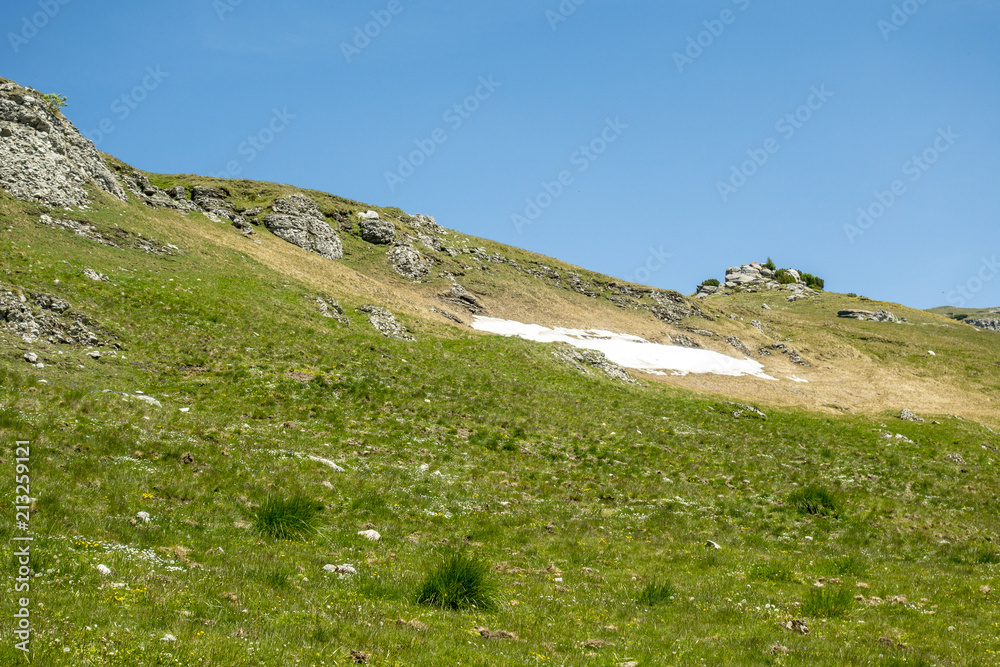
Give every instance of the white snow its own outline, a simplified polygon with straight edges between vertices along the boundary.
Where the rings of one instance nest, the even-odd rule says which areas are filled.
[[[770,380],[776,379],[764,373],[762,364],[748,358],[739,359],[711,351],[653,343],[636,336],[594,329],[586,330],[547,327],[488,317],[475,317],[472,326],[476,330],[542,342],[564,342],[579,348],[596,350],[604,353],[608,359],[624,367],[661,375],[670,370],[673,375],[686,375],[690,373],[708,373],[732,376],[742,376],[747,375]]]
[[[801,383],[808,383],[809,381],[805,379],[800,378],[796,376],[789,376],[786,378],[794,382]]]

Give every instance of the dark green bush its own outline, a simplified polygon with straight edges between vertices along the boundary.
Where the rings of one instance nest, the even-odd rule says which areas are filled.
[[[287,499],[269,497],[261,504],[254,517],[254,525],[257,531],[263,535],[278,539],[285,539],[290,540],[304,537],[313,534],[316,530],[316,522],[323,505],[300,494]]]
[[[704,281],[701,283],[703,286],[707,286],[718,287],[720,284],[720,280],[712,278]]]
[[[491,577],[490,567],[483,561],[475,557],[469,557],[457,551],[445,557],[443,562],[427,574],[419,589],[416,600],[420,604],[455,610],[473,608],[488,610],[496,607],[495,596],[496,586]]]
[[[788,498],[788,503],[802,513],[817,516],[836,517],[839,512],[839,502],[834,494],[818,486],[810,486],[793,491]]]
[[[778,269],[775,274],[775,280],[780,284],[793,284],[797,282],[794,276],[786,269]]]
[[[769,257],[768,257],[766,262],[764,266],[772,271],[775,271],[777,267],[773,260]]]

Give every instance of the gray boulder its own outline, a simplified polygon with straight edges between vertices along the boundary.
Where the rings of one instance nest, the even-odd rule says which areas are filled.
[[[273,208],[274,213],[266,216],[263,221],[269,231],[288,242],[332,260],[340,260],[343,256],[342,244],[338,235],[326,222],[324,217],[315,202],[300,194],[294,194],[274,202]]]
[[[417,280],[424,277],[430,273],[430,267],[415,248],[409,245],[398,245],[393,248],[387,253],[387,257],[392,268],[402,276],[412,280]]]
[[[416,340],[413,336],[409,335],[406,328],[398,322],[392,313],[387,309],[383,307],[374,305],[361,305],[357,310],[369,315],[369,321],[373,327],[385,336],[392,339],[403,340]]]
[[[362,239],[369,243],[380,245],[389,245],[395,242],[396,238],[396,227],[392,222],[378,219],[364,218],[360,220],[360,227]]]

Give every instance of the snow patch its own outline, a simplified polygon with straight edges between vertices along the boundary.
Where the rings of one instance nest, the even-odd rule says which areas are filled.
[[[594,329],[586,330],[547,327],[494,318],[476,316],[472,325],[476,330],[546,343],[563,342],[579,348],[602,351],[609,360],[625,367],[653,374],[663,374],[671,370],[673,375],[686,375],[692,373],[707,373],[731,376],[753,376],[763,379],[776,380],[763,372],[763,365],[749,358],[738,359],[712,351],[653,343],[636,336]]]

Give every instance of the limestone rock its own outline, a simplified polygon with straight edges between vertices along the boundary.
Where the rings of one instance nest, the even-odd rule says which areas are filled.
[[[899,415],[899,419],[906,421],[911,421],[919,423],[923,423],[926,421],[924,419],[917,416],[911,411],[908,409],[903,409]]]
[[[438,295],[441,300],[458,306],[463,308],[474,314],[483,314],[485,311],[478,299],[461,285],[456,282],[451,285],[450,291],[446,294]]]
[[[974,319],[968,319],[964,320],[964,323],[980,329],[985,329],[995,331],[1000,331],[1000,319],[995,319],[978,318]]]
[[[125,201],[125,191],[92,142],[84,137],[68,119],[29,89],[6,85],[0,94],[0,185],[18,199],[36,202],[55,207],[84,206],[89,200],[86,187],[90,182],[117,199]]]
[[[274,212],[264,218],[264,224],[272,233],[288,242],[332,260],[339,260],[344,256],[341,241],[336,232],[329,226],[315,202],[300,194],[294,194],[274,202],[273,208]]]
[[[384,335],[389,338],[401,340],[415,340],[415,338],[407,333],[406,328],[398,322],[392,313],[384,307],[373,305],[364,305],[356,309],[369,315],[369,321],[375,329]]]
[[[369,243],[380,245],[389,245],[395,242],[396,238],[396,227],[391,221],[381,220],[376,217],[373,219],[365,218],[360,221],[360,226],[362,239]]]
[[[390,264],[395,271],[401,275],[411,280],[418,280],[428,275],[430,271],[430,267],[417,250],[410,245],[397,245],[390,250],[387,255]]]
[[[581,372],[590,375],[590,369],[597,369],[612,378],[627,384],[639,384],[625,368],[607,359],[605,354],[595,350],[581,349],[566,345],[561,345],[559,350],[553,353],[556,357],[568,362]]]

